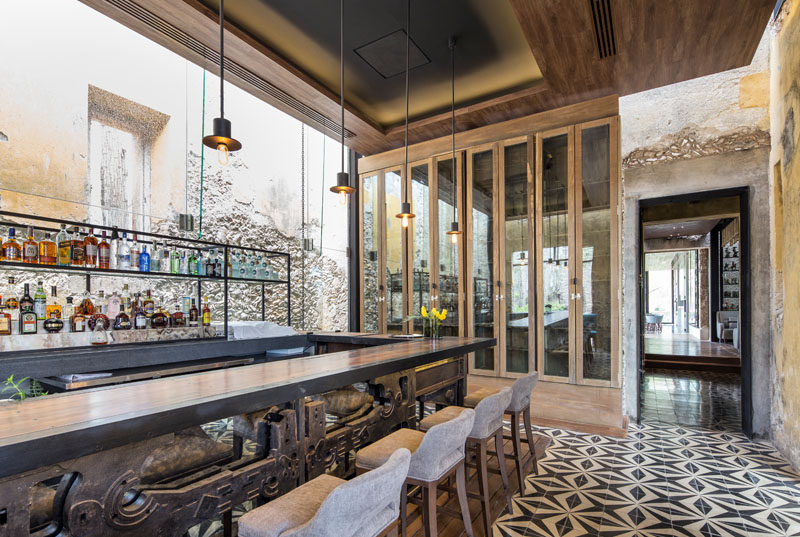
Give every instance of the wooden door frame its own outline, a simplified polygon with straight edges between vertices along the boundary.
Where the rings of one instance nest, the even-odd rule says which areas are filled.
[[[421,222],[418,215],[409,222],[409,226],[404,234],[404,269],[405,275],[403,279],[404,289],[404,317],[418,313],[413,310],[413,296],[414,292],[413,279],[413,233],[416,225],[427,225],[429,236],[429,251],[428,255],[429,271],[429,304],[433,303],[432,299],[433,293],[432,285],[433,279],[433,270],[432,263],[434,251],[433,241],[436,235],[434,225],[436,216],[432,210],[432,185],[434,180],[431,175],[433,167],[431,163],[435,160],[431,157],[408,163],[402,185],[407,189],[409,200],[413,202],[413,187],[411,169],[426,164],[428,172],[428,189],[429,217],[427,222]],[[404,328],[404,333],[412,333],[414,328],[412,321],[403,322]],[[414,210],[412,202],[412,211]]]
[[[619,241],[619,218],[618,211],[619,189],[619,116],[575,124],[575,162],[574,166],[575,186],[574,196],[575,202],[575,242],[576,256],[573,265],[574,274],[572,282],[576,281],[575,292],[581,294],[576,300],[576,333],[575,348],[576,384],[609,387],[620,387],[619,325],[619,300],[618,291],[619,259],[618,245]],[[582,200],[582,131],[596,127],[608,124],[609,144],[609,234],[609,276],[610,284],[609,293],[611,346],[610,351],[610,380],[594,379],[583,378],[583,313],[582,250],[583,243],[582,228],[582,206],[578,200]]]
[[[465,223],[466,237],[474,238],[472,219],[473,198],[472,193],[472,162],[474,154],[491,151],[493,162],[492,169],[494,194],[493,192],[492,209],[494,214],[492,230],[493,236],[497,238],[498,216],[497,218],[498,150],[499,142],[493,142],[468,148],[465,154],[466,161],[465,192],[466,201],[465,206]],[[474,299],[472,265],[473,253],[472,240],[465,240],[465,287],[467,291],[467,311],[468,321],[466,322],[467,336],[474,337]],[[494,300],[493,313],[494,335],[497,340],[497,345],[493,348],[494,360],[494,370],[482,369],[476,369],[474,364],[475,354],[470,352],[469,359],[469,373],[478,375],[495,377],[499,375],[499,352],[502,347],[504,338],[498,328],[498,300]],[[493,240],[493,277],[490,283],[492,294],[495,294],[495,281],[498,259],[498,240]]]
[[[363,193],[364,178],[376,177],[377,214],[375,216],[377,227],[376,231],[378,235],[377,248],[378,273],[377,306],[378,315],[377,326],[377,333],[386,333],[386,312],[385,291],[386,287],[385,276],[385,259],[384,255],[386,235],[385,224],[385,214],[384,170],[380,170],[359,175],[359,187]],[[359,229],[359,249],[363,249],[364,239],[364,223],[363,216],[365,197],[360,194],[358,215]],[[359,329],[364,332],[365,326],[364,288],[363,282],[359,287],[360,312],[359,317]],[[364,277],[364,256],[362,251],[359,256],[359,272],[362,282]]]

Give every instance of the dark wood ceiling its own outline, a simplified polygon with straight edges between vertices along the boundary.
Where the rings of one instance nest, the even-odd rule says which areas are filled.
[[[510,33],[520,32],[530,49],[535,63],[526,66],[527,84],[510,83],[457,106],[455,127],[459,132],[608,95],[625,95],[747,65],[751,61],[771,13],[774,0],[507,0],[515,20],[505,20]],[[330,74],[309,63],[305,49],[312,44],[333,61],[338,61],[338,45],[329,36],[315,40],[309,30],[302,39],[282,41],[279,45],[268,42],[270,21],[240,15],[238,19],[226,21],[226,59],[241,69],[228,75],[228,80],[287,113],[331,135],[338,136],[339,110],[338,86],[331,82]],[[81,0],[87,4],[208,69],[215,70],[212,54],[218,51],[218,23],[215,0]],[[365,156],[400,147],[403,143],[403,125],[375,118],[393,118],[393,112],[378,110],[374,106],[397,106],[386,100],[387,90],[378,88],[370,95],[370,84],[362,84],[358,95],[346,101],[347,145]],[[436,52],[434,61],[424,68],[445,70],[445,74],[428,72],[429,83],[441,86],[444,98],[430,98],[429,106],[418,109],[409,129],[410,144],[450,135],[451,129],[449,110],[441,105],[448,100],[449,85],[440,83],[450,73],[446,53]],[[424,24],[426,36],[411,34],[419,43],[445,41],[452,32],[446,10],[432,10]],[[594,25],[599,13],[599,27],[613,35],[615,54],[602,58]],[[293,3],[291,16],[301,31],[303,26],[295,6],[308,4],[309,18],[321,17],[314,4],[333,0],[306,0]],[[279,0],[226,0],[226,11],[233,13],[247,4],[280,5]],[[403,0],[380,0],[394,6],[384,11],[401,17]],[[393,25],[381,14],[380,33],[389,28],[405,26],[401,19]],[[368,26],[371,22],[360,17],[359,26]],[[325,19],[335,31],[339,22]],[[512,54],[513,46],[497,54]],[[430,35],[442,27],[442,36]],[[308,28],[320,28],[318,20]]]

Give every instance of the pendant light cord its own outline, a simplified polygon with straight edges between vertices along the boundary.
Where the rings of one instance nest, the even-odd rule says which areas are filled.
[[[343,0],[340,0],[340,91],[341,113],[341,172],[344,173],[345,169],[344,165],[345,161],[345,146],[344,142],[345,138],[345,124],[344,115],[345,111],[344,96],[344,59],[343,30]]]
[[[224,0],[220,0],[219,12],[220,26],[220,117],[224,119]]]
[[[455,46],[456,40],[455,36],[450,36],[449,45],[451,52],[451,122],[452,144],[452,171],[453,193],[453,223],[457,222],[456,199],[457,193],[456,182],[457,178],[456,167],[455,138],[455,107],[454,109],[455,94],[454,90],[455,66],[454,60],[455,56]]]
[[[409,132],[409,74],[410,64],[409,60],[410,40],[410,23],[411,19],[410,8],[410,0],[407,0],[406,51],[406,67],[405,90],[405,157],[404,174],[408,174],[408,154]],[[404,201],[408,203],[408,185],[409,181],[407,180],[404,185]]]

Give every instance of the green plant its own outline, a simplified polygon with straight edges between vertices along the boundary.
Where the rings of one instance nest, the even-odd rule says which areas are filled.
[[[13,373],[4,381],[4,385],[2,389],[0,389],[0,395],[10,391],[14,392],[10,399],[24,400],[27,396],[26,392],[20,388],[20,385],[24,383],[29,377],[25,377],[19,380],[15,381]]]

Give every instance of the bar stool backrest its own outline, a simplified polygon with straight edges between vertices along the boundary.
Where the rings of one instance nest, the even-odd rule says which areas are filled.
[[[408,476],[420,480],[431,481],[439,478],[443,472],[452,466],[465,455],[465,445],[466,439],[473,426],[475,418],[475,411],[471,409],[465,409],[454,419],[435,425],[428,430],[416,451],[412,454]]]
[[[399,516],[401,487],[407,477],[411,455],[409,449],[399,447],[384,464],[336,487],[326,498],[313,518],[303,525],[283,533],[280,537],[350,537],[356,535],[372,536],[377,534]]]
[[[506,411],[516,412],[520,412],[530,405],[530,399],[531,393],[538,381],[538,372],[533,372],[525,376],[519,378],[513,383],[512,388],[513,394],[509,405]]]
[[[511,402],[513,392],[511,387],[505,387],[500,391],[484,398],[475,406],[475,419],[473,427],[469,435],[472,438],[486,438],[495,433],[498,429],[502,427],[504,412]]]

